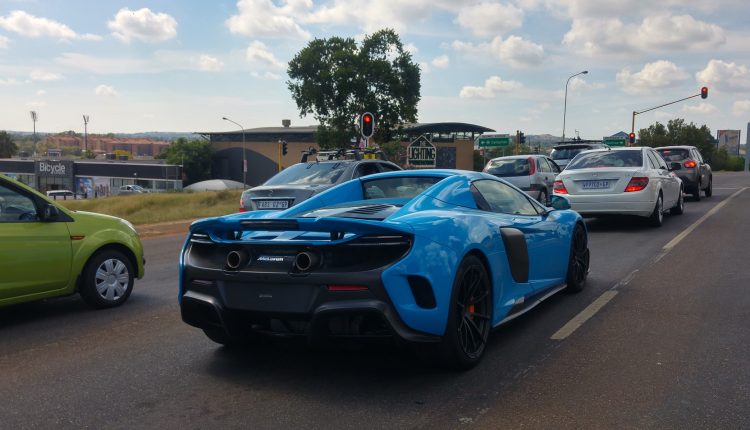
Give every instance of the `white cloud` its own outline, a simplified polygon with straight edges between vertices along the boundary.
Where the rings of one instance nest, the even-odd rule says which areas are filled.
[[[709,86],[709,90],[715,88],[721,91],[732,92],[745,92],[750,91],[750,69],[744,65],[739,65],[733,62],[728,63],[720,60],[716,60],[712,59],[702,71],[696,73],[696,80],[703,85]]]
[[[521,88],[522,84],[515,81],[505,81],[497,76],[492,76],[487,79],[482,87],[474,86],[464,86],[458,95],[462,98],[471,98],[494,99],[498,92],[509,92]]]
[[[430,67],[429,63],[425,62],[420,62],[419,65],[422,75],[431,73],[432,71],[431,67]]]
[[[590,83],[583,79],[579,77],[575,77],[570,80],[569,87],[570,91],[580,91],[601,89],[605,87],[605,85],[601,83],[596,82],[594,83]]]
[[[206,71],[219,71],[223,69],[224,63],[217,58],[205,54],[200,56],[197,60],[197,65],[199,70]]]
[[[252,76],[258,79],[271,80],[278,80],[282,79],[282,75],[276,74],[268,71],[264,73],[255,72],[251,72],[251,76]]]
[[[78,34],[65,24],[45,18],[38,17],[19,10],[10,12],[7,16],[0,16],[0,28],[31,38],[48,37],[66,40],[80,39],[87,40],[100,40],[101,36],[90,34]]]
[[[726,36],[721,27],[698,20],[689,15],[670,16],[666,15],[645,17],[639,25],[630,25],[617,18],[574,18],[571,29],[564,35],[563,43],[573,50],[589,56],[616,53],[667,51],[685,51],[714,48],[726,43]]]
[[[687,79],[688,75],[673,63],[665,60],[661,60],[653,63],[646,64],[641,71],[632,73],[626,68],[616,74],[616,80],[621,86],[624,92],[631,94],[642,94],[657,89],[674,86]]]
[[[470,58],[483,58],[489,56],[496,58],[503,62],[508,64],[513,67],[518,68],[540,65],[544,58],[544,48],[540,45],[517,36],[509,36],[506,40],[499,36],[493,39],[490,43],[481,43],[477,45],[468,42],[456,41],[452,42],[451,47],[456,51],[461,53]]]
[[[300,26],[298,16],[307,14],[312,7],[312,0],[282,0],[280,7],[270,0],[239,0],[237,4],[238,14],[232,16],[224,22],[232,33],[255,37],[297,39],[308,40],[312,35]]]
[[[55,73],[42,70],[33,70],[30,74],[30,79],[33,81],[53,81],[63,79],[63,75]]]
[[[450,63],[450,58],[446,55],[442,55],[435,58],[431,61],[432,66],[433,66],[440,69],[444,69],[448,67]]]
[[[112,86],[101,84],[95,88],[94,92],[97,96],[106,97],[115,97],[119,94],[117,92]]]
[[[35,92],[36,96],[40,96],[40,97],[45,95],[48,93],[44,90],[39,90]]]
[[[277,69],[284,69],[286,65],[277,59],[274,54],[270,51],[266,45],[259,41],[253,41],[247,49],[246,52],[246,58],[251,62],[264,64],[265,65]]]
[[[165,13],[155,13],[147,8],[132,11],[127,8],[122,8],[117,13],[112,20],[107,23],[108,27],[112,32],[115,37],[126,43],[136,40],[147,42],[159,42],[168,40],[177,36],[177,21],[171,16]]]
[[[687,113],[702,114],[709,114],[714,113],[718,111],[717,107],[709,103],[701,103],[697,105],[687,105],[683,106],[682,111]]]
[[[479,4],[463,7],[458,13],[456,21],[459,25],[471,31],[474,35],[482,37],[490,37],[505,34],[522,26],[524,11],[511,4],[506,4],[485,2]]]
[[[146,60],[122,57],[98,57],[77,53],[63,53],[60,57],[55,58],[55,62],[64,66],[97,74],[120,74],[137,72],[140,73],[152,73],[162,69],[156,69],[152,63]]]
[[[736,116],[742,116],[747,115],[750,111],[750,100],[739,100],[734,102],[732,109],[732,113]]]
[[[8,48],[10,41],[10,39],[4,36],[0,35],[0,49],[4,49]]]
[[[404,44],[403,47],[404,51],[409,53],[413,56],[417,54],[418,53],[418,49],[415,45],[411,43],[406,43],[408,44]]]

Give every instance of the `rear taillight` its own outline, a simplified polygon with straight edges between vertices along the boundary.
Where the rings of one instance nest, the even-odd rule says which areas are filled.
[[[553,191],[554,193],[563,194],[568,194],[568,192],[562,180],[556,180],[554,183],[554,187]]]
[[[646,177],[633,177],[629,182],[624,191],[625,192],[633,192],[640,191],[646,188],[650,180]]]
[[[695,161],[691,160],[688,160],[683,163],[686,168],[694,168],[698,165],[697,164]]]
[[[335,292],[347,292],[364,291],[368,290],[368,286],[358,285],[327,285],[328,291]]]
[[[242,196],[240,199],[239,212],[244,212],[248,211],[244,208],[244,199]]]
[[[529,157],[528,160],[529,166],[530,164],[529,173],[530,171],[529,175],[534,175],[536,166],[535,165],[535,160],[531,157]]]
[[[239,212],[247,212],[247,211],[244,207],[240,207],[239,210]]]

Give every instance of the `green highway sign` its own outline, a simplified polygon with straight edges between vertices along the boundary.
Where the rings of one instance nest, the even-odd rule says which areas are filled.
[[[479,136],[478,143],[479,148],[500,147],[510,146],[510,136],[503,136],[483,137]]]
[[[603,143],[606,144],[611,147],[626,146],[626,139],[624,138],[620,138],[604,137],[603,139]]]

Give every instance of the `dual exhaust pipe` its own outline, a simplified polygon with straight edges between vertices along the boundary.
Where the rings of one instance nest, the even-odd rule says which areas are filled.
[[[293,266],[296,272],[307,272],[317,267],[320,262],[320,257],[315,253],[307,251],[301,251],[294,258]],[[227,269],[232,270],[238,270],[249,262],[249,254],[244,250],[232,250],[227,254],[225,264]]]

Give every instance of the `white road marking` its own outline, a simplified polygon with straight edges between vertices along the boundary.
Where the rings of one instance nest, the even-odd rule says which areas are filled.
[[[551,340],[563,340],[569,336],[600,310],[613,298],[618,294],[617,289],[626,285],[634,278],[639,269],[635,269],[624,278],[609,289],[551,336]],[[650,264],[654,264],[660,260],[672,250],[679,243],[706,220],[724,207],[728,202],[748,188],[749,187],[743,187],[718,204],[666,244]]]
[[[706,220],[726,205],[729,201],[747,189],[747,187],[743,187],[734,193],[729,197],[718,204],[699,219],[679,234],[663,247],[663,254],[666,254]]]
[[[619,293],[615,290],[608,290],[583,310],[555,333],[551,337],[552,340],[562,340],[566,338],[593,316],[613,298]]]

